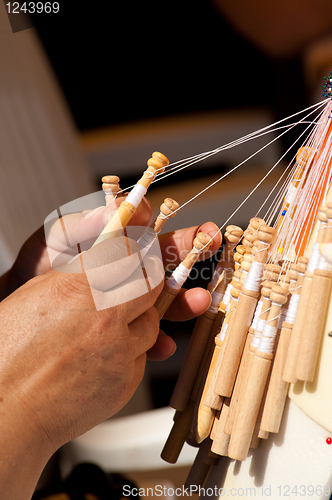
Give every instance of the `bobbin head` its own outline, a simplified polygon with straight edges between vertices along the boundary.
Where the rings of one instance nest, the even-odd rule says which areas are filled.
[[[230,225],[226,227],[226,230],[224,234],[225,241],[233,245],[236,245],[239,241],[243,234],[243,230],[239,227],[234,225]]]
[[[240,265],[243,270],[247,272],[249,272],[250,267],[252,262],[254,258],[252,254],[248,253],[245,253],[242,260],[241,261]]]
[[[255,230],[253,229],[246,229],[244,232],[243,236],[242,243],[243,246],[251,248],[253,245],[254,240],[257,238],[257,234]]]
[[[264,223],[264,225],[266,224],[264,220],[258,217],[253,217],[252,219],[251,217],[249,224],[249,228],[253,229],[256,232]]]
[[[180,206],[176,201],[170,198],[166,198],[160,207],[160,212],[164,215],[170,218],[174,217],[176,215],[176,211]]]
[[[281,273],[281,266],[274,264],[266,264],[264,268],[263,274],[263,278],[266,280],[272,281],[273,282],[277,282]]]
[[[169,164],[169,160],[166,156],[159,152],[155,152],[152,154],[152,158],[150,158],[147,162],[148,167],[152,169],[153,170],[158,170],[158,173],[162,173],[165,169],[165,167]]]
[[[245,252],[249,251],[248,250],[245,246],[241,245],[237,245],[236,248],[236,252],[243,256]]]
[[[257,237],[259,241],[267,244],[271,244],[273,241],[277,233],[276,229],[269,226],[262,224],[264,225],[261,225],[257,233]]]
[[[309,260],[307,257],[302,256],[298,258],[297,269],[298,273],[304,274],[306,271],[306,270]]]
[[[270,297],[271,301],[276,303],[280,305],[282,305],[286,303],[289,292],[286,288],[283,287],[278,285],[274,285],[271,292]]]
[[[120,189],[119,183],[121,179],[117,176],[113,175],[105,175],[107,176],[103,176],[101,180],[103,184],[102,185],[102,189],[107,192],[117,193]]]
[[[196,250],[201,251],[204,249],[204,251],[209,249],[213,243],[213,239],[207,234],[203,232],[199,232],[194,240],[193,245]]]

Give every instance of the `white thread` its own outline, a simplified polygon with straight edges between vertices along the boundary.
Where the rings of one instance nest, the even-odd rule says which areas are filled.
[[[228,323],[224,322],[221,330],[219,336],[220,340],[222,341],[224,340],[228,325]]]
[[[309,260],[307,267],[307,271],[313,273],[318,266],[318,264],[320,259],[319,244],[317,243],[315,243],[312,248]]]
[[[140,245],[141,249],[141,253],[143,257],[145,256],[151,247],[155,240],[157,235],[155,231],[151,228],[149,226],[146,230],[138,240],[138,244]]]
[[[289,306],[289,302],[285,303],[287,304],[284,304],[280,312],[280,315],[278,320],[278,324],[277,328],[280,329],[281,329],[284,321],[285,321],[287,313]]]
[[[249,290],[252,291],[259,291],[261,283],[261,279],[263,274],[264,269],[264,265],[265,264],[254,261],[251,264],[248,275],[243,285],[243,289]]]
[[[134,188],[131,190],[126,199],[126,201],[136,208],[137,208],[140,203],[145,195],[147,191],[147,190],[144,186],[140,184],[136,184]]]
[[[256,307],[254,316],[252,322],[251,327],[254,331],[256,329],[257,323],[259,319],[259,315],[260,316],[263,303],[262,299],[261,301],[260,299]]]
[[[175,269],[170,277],[167,281],[167,285],[169,285],[172,289],[179,290],[189,275],[191,271],[191,269],[186,268],[181,262],[176,269]]]
[[[226,306],[226,310],[227,312],[227,307],[229,306],[231,298],[232,298],[231,294],[231,290],[233,287],[234,286],[230,283],[229,282],[225,291],[223,299],[223,302]]]
[[[298,189],[291,183],[289,186],[285,199],[286,203],[290,204],[288,205],[293,205],[298,195]]]
[[[300,296],[299,294],[293,294],[291,297],[285,320],[285,322],[292,324],[294,324],[297,312]]]
[[[220,292],[213,291],[211,295],[211,303],[209,309],[208,307],[208,312],[215,314],[217,314],[219,307],[221,301],[223,297],[223,293],[218,293]]]
[[[172,214],[173,216],[173,211],[171,214],[167,215],[166,215],[161,212],[160,212],[158,216],[157,215],[157,219],[161,219],[163,220],[168,219]]]
[[[275,338],[277,331],[277,327],[276,327],[266,324],[263,332],[262,333],[262,337],[261,337],[259,345],[257,349],[259,351],[268,354],[272,354],[274,345]]]
[[[260,319],[258,319],[256,327],[253,338],[251,344],[254,347],[258,347],[262,334],[266,324],[266,320]]]

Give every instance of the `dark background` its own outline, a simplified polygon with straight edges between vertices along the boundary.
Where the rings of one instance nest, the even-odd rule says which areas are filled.
[[[304,107],[306,100],[302,79],[301,61],[297,58],[278,60],[265,55],[236,33],[208,1],[191,2],[184,0],[161,2],[94,2],[93,6],[88,7],[82,2],[60,0],[60,10],[58,14],[35,14],[32,18],[62,87],[79,129],[84,130],[144,118],[215,109],[267,106],[274,111],[276,118],[285,116]]]

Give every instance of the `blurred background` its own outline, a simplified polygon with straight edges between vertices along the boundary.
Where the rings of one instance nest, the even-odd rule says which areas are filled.
[[[5,2],[0,4],[0,64],[0,140],[1,190],[0,205],[5,215],[0,223],[1,271],[8,270],[24,240],[42,224],[47,215],[62,204],[100,189],[100,178],[107,174],[119,175],[122,189],[137,181],[153,151],[161,151],[173,162],[217,147],[298,111],[322,99],[322,77],[332,71],[332,3],[328,0],[281,0],[277,3],[258,0],[218,0],[150,2],[96,2],[88,8],[81,2],[59,0],[60,12],[51,14],[34,14],[27,20],[25,14],[7,16]],[[181,212],[164,226],[166,231],[211,220],[221,225],[299,134],[296,130],[248,162],[241,170]],[[181,204],[229,169],[259,149],[267,141],[259,139],[205,161],[152,187],[148,195],[156,215],[165,196],[173,197]],[[163,322],[162,328],[178,342],[178,351],[165,363],[148,363],[146,381],[121,415],[167,406],[186,350],[194,322],[176,324]],[[231,222],[245,227],[275,184],[282,170],[281,164],[276,171]],[[195,282],[205,287],[216,261],[212,259],[194,271]]]

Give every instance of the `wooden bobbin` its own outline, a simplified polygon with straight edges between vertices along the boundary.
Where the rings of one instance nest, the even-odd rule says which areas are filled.
[[[184,412],[176,412],[174,419],[174,423],[171,431],[166,442],[161,454],[161,458],[167,462],[172,464],[176,463],[181,451],[183,446],[186,441],[189,432],[192,415],[194,407],[194,402],[190,401],[187,408]]]
[[[302,284],[300,301],[298,307],[296,318],[294,323],[287,353],[286,360],[283,372],[283,381],[290,383],[297,383],[298,381],[296,374],[296,366],[299,359],[299,351],[307,324],[307,314],[310,307],[310,301],[313,277],[315,274],[307,269]],[[318,245],[323,242],[324,232],[324,228],[326,227],[327,221],[326,211],[321,207],[318,213],[318,219],[320,223],[317,235],[316,242]]]
[[[232,282],[233,286],[230,293],[232,298],[222,326],[222,331],[226,330],[225,337],[220,346],[216,343],[215,349],[210,368],[211,372],[209,379],[209,383],[206,389],[204,403],[207,406],[216,410],[220,409],[224,398],[216,390],[216,384],[217,384],[220,371],[220,367],[223,357],[223,352],[227,344],[228,336],[228,332],[236,315],[236,309],[242,285],[241,279],[234,275]]]
[[[225,398],[224,403],[217,418],[215,419],[211,436],[213,440],[211,448],[211,451],[216,454],[222,456],[227,456],[228,452],[228,448],[230,437],[224,430],[225,425],[228,415],[230,403],[230,398]]]
[[[237,226],[231,225],[226,227],[226,231],[224,234],[224,240],[225,244],[219,261],[216,267],[212,278],[207,287],[207,289],[211,294],[221,280],[223,280],[225,289],[227,285],[231,280],[233,273],[235,261],[234,260],[234,254],[233,252],[235,247],[238,243],[243,233],[242,229]],[[224,293],[224,289],[222,288],[221,287],[219,293]]]
[[[128,224],[135,212],[137,207],[125,200],[121,204],[95,242],[94,245],[98,244],[106,238],[111,238],[119,236],[123,230]],[[146,188],[147,190],[157,173],[162,173],[169,162],[168,158],[159,152],[154,152],[151,158],[147,161],[148,167],[137,184]]]
[[[116,196],[117,195],[115,194],[121,190],[119,185],[120,179],[118,176],[111,175],[107,175],[102,177],[101,182],[102,180],[102,189],[104,189],[106,206],[113,202]]]
[[[173,218],[176,214],[180,206],[174,199],[170,198],[166,198],[160,207],[160,213],[150,227],[158,234],[159,234],[164,225],[168,218]]]
[[[228,450],[228,457],[243,461],[246,459],[262,400],[267,379],[271,365],[273,354],[263,351],[260,346],[256,350],[254,358],[251,366],[249,375],[241,392],[241,398],[238,403]],[[272,304],[269,316],[268,322],[270,326],[277,327],[279,314],[282,306],[287,300],[288,290],[278,286],[274,286],[270,295]]]
[[[213,242],[210,236],[205,233],[199,232],[196,237],[193,244],[193,248],[188,254],[182,262],[182,265],[189,270],[195,263],[198,259],[202,252],[209,249]],[[167,284],[169,280],[167,280],[164,285],[164,287],[155,304],[157,310],[161,319],[181,289],[182,284],[176,289]]]
[[[204,317],[208,318],[211,317],[213,321],[207,341],[201,366],[192,391],[191,397],[196,403],[192,425],[192,430],[195,436],[196,441],[200,443],[209,436],[215,414],[215,410],[208,407],[204,404],[207,388],[210,382],[212,373],[210,368],[215,349],[215,345],[220,342],[216,337],[221,323],[224,316],[224,311],[220,309],[219,304],[219,310],[213,315],[209,312],[211,308],[196,321],[195,329],[198,322],[200,323]],[[220,265],[223,269],[223,274],[217,286],[212,292],[212,302],[216,293],[218,297],[224,295],[226,287],[231,280],[233,273],[234,260],[233,259],[233,251],[235,246],[239,241],[243,233],[242,229],[237,226],[227,226],[224,236],[225,243],[222,255],[217,267]],[[213,289],[213,285],[209,288]],[[213,277],[211,283],[213,282]]]
[[[215,391],[222,396],[230,397],[232,392],[237,372],[248,332],[260,293],[256,290],[247,289],[245,284],[242,288],[235,314],[230,330],[227,336],[227,342],[222,353],[222,359],[220,365],[220,375],[217,379]],[[259,244],[256,252],[254,256],[254,262],[261,264],[266,262],[269,248],[276,234],[275,229],[262,224],[257,233]]]
[[[252,347],[252,343],[254,332],[249,329],[239,368],[234,387],[231,399],[229,412],[225,426],[225,432],[230,435],[231,435],[238,402],[241,397],[241,393],[245,385],[245,381],[250,371],[250,368],[256,348]],[[262,285],[261,294],[262,306],[259,319],[265,322],[268,318],[271,302],[270,297],[271,290],[275,283],[272,281],[264,281]],[[279,273],[276,272],[272,273],[270,268],[264,271],[264,276],[273,277],[276,283]],[[279,268],[279,266],[274,266],[274,272]]]
[[[225,244],[223,252],[223,260],[229,263],[234,263],[234,256],[233,252],[236,245],[238,245],[239,241],[243,234],[243,230],[238,226],[232,225],[227,226],[224,234]]]
[[[242,245],[237,245],[235,250],[236,250],[234,254],[235,268],[236,271],[239,268],[244,256],[245,252],[251,252],[250,248],[241,244]]]
[[[265,400],[263,412],[260,427],[264,431],[276,433],[279,432],[281,422],[289,384],[283,380],[283,373],[292,330],[292,324],[284,321],[280,335],[273,364],[272,372]],[[289,290],[295,295],[300,295],[307,263],[308,259],[304,257],[300,257],[296,267],[297,275],[296,286]]]
[[[211,379],[222,343],[219,338],[221,319],[225,314],[219,309],[213,324],[207,346],[205,350],[202,366],[198,375],[196,381],[191,397],[196,401],[194,416],[192,424],[192,428],[196,441],[200,443],[209,436],[215,415],[215,409],[205,405],[205,401],[208,389],[211,383]],[[236,293],[238,297],[241,284],[241,273],[234,272],[234,282],[238,279],[239,287]],[[214,405],[220,407],[222,403],[219,396],[217,396],[218,402]],[[225,280],[217,285],[216,292]]]
[[[312,283],[310,298],[310,307],[307,312],[306,319],[306,327],[302,337],[299,352],[299,356],[296,367],[296,378],[306,382],[312,382],[315,375],[318,357],[328,306],[332,282],[332,269],[330,265],[325,267],[319,265],[314,272]],[[324,232],[323,243],[332,243],[332,203],[328,203],[326,212],[327,218],[327,226]]]

